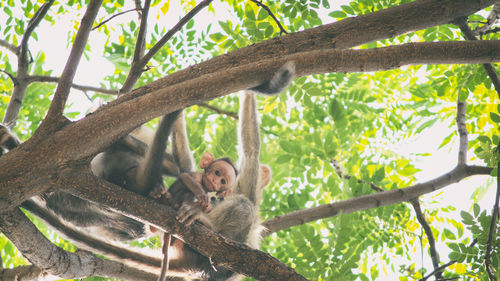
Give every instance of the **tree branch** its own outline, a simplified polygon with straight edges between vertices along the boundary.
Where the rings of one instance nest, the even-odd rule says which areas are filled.
[[[109,18],[98,24],[90,30],[92,30],[92,31],[97,29],[103,25],[110,21],[114,18],[127,13],[134,11],[140,11],[137,9],[131,9],[115,14]]]
[[[311,208],[296,211],[280,216],[275,217],[262,223],[267,229],[265,236],[283,229],[313,221],[342,214],[347,214],[359,211],[376,208],[393,204],[404,202],[418,197],[424,194],[432,192],[473,175],[489,175],[493,168],[463,165],[457,165],[454,169],[447,173],[432,180],[426,182],[403,188],[391,190],[369,195],[363,195],[355,198]]]
[[[91,86],[82,85],[73,83],[71,85],[72,88],[83,91],[92,91],[101,93],[105,94],[116,95],[118,94],[118,90],[114,89],[109,89]],[[50,82],[59,83],[59,82],[61,78],[59,77],[48,76],[38,75],[28,76],[27,79],[28,83],[41,82]]]
[[[47,13],[54,1],[55,0],[50,0],[41,6],[30,21],[25,32],[22,37],[20,46],[16,50],[16,54],[18,58],[18,64],[16,80],[18,84],[14,83],[14,89],[9,103],[4,116],[3,123],[8,124],[8,127],[11,129],[15,126],[17,119],[28,85],[25,79],[28,75],[29,62],[28,59],[29,50],[28,46],[28,42],[35,28],[36,28]]]
[[[82,19],[67,61],[62,74],[46,117],[40,126],[37,132],[46,130],[51,131],[48,127],[52,126],[57,128],[61,124],[54,124],[50,121],[60,122],[69,93],[72,83],[75,74],[88,39],[91,28],[103,0],[91,0]]]
[[[262,3],[262,1],[256,0],[251,0],[251,2],[253,2],[258,6],[262,8],[271,16],[278,26],[280,30],[280,33],[281,35],[286,34],[288,33],[277,18],[272,12],[269,8],[269,7]]]
[[[131,70],[122,88],[120,92],[126,93],[130,91],[136,83],[141,74],[143,69],[152,58],[170,39],[177,32],[191,19],[202,9],[210,4],[214,0],[203,0],[192,10],[188,13],[173,27],[141,58],[137,57],[138,61],[132,64],[134,71]],[[134,53],[134,61],[136,57]],[[144,13],[143,16],[144,19]]]
[[[15,210],[7,214],[0,216],[0,230],[23,254],[28,260],[49,274],[69,279],[96,276],[110,277],[131,280],[156,280],[156,276],[152,274],[126,266],[120,263],[108,260],[103,260],[88,252],[83,251],[79,251],[72,253],[65,251],[55,246],[44,236],[38,230],[19,209]]]
[[[262,61],[272,58],[283,57],[290,54],[308,51],[336,48],[340,49],[349,48],[374,41],[390,38],[406,33],[442,24],[446,24],[456,18],[466,16],[494,4],[497,0],[477,1],[459,0],[428,1],[416,1],[356,17],[344,19],[344,20],[289,34],[240,49],[231,52],[171,74],[155,83],[148,84],[151,90],[157,90],[168,85],[172,85],[207,74],[255,62],[255,57]],[[421,19],[425,17],[425,22]],[[129,98],[134,97],[130,94]]]
[[[491,264],[491,254],[493,245],[496,235],[496,227],[499,216],[500,201],[500,161],[498,161],[497,166],[497,183],[496,198],[494,203],[488,236],[487,245],[484,258],[486,270],[488,274],[490,281],[496,281],[495,273],[496,271]],[[496,153],[500,152],[500,148],[498,148]]]
[[[458,261],[454,260],[436,268],[430,273],[418,281],[425,281],[431,277],[440,273],[446,268],[457,262]],[[435,280],[439,280],[441,279],[437,279]]]
[[[8,72],[4,70],[0,70],[0,72],[1,72],[7,75],[12,81],[14,86],[20,85],[19,84],[19,83],[16,77],[11,74]]]
[[[482,27],[478,27],[478,28],[474,30],[472,34],[475,36],[485,34],[487,30],[493,26],[497,21],[499,19],[500,11],[500,3],[496,3],[493,7],[490,13],[487,18],[487,22]]]
[[[152,225],[164,231],[180,234],[187,243],[200,253],[208,257],[216,265],[225,267],[233,271],[253,277],[259,280],[306,280],[280,261],[268,254],[251,248],[241,243],[235,242],[212,231],[198,222],[189,227],[175,220],[176,212],[172,208],[116,186],[94,176],[80,166],[78,170],[70,171],[64,177],[70,180],[71,192],[75,195],[88,200],[106,205],[126,215],[130,215],[139,220]]]
[[[213,111],[219,114],[223,114],[236,120],[238,120],[238,115],[237,113],[221,109],[217,107],[210,105],[206,103],[201,103],[196,105],[200,106],[198,107],[203,107]]]
[[[468,134],[465,121],[466,117],[466,101],[460,101],[459,96],[457,99],[457,109],[456,118],[457,128],[459,135],[459,141],[458,164],[466,164],[467,159],[468,141]]]
[[[493,84],[496,90],[499,97],[500,97],[500,80],[492,64],[488,63],[482,65]],[[465,18],[462,18],[458,19],[456,24],[458,25],[464,36],[464,37],[468,40],[474,41],[478,39],[476,38],[471,30],[468,25]],[[500,3],[495,5],[496,7],[500,7]]]
[[[156,117],[243,89],[248,89],[264,82],[281,66],[287,62],[294,60],[298,76],[330,72],[369,71],[388,69],[403,65],[435,62],[436,63],[474,63],[500,60],[500,41],[468,41],[466,42],[412,43],[399,46],[365,50],[322,50],[296,54],[257,62],[239,67],[227,68],[223,70],[170,86],[161,86],[162,80],[146,85],[103,106],[92,114],[74,123],[69,123],[55,135],[50,131],[42,133],[40,129],[36,132],[45,137],[43,142],[32,138],[23,144],[24,149],[17,149],[0,158],[0,211],[6,211],[44,190],[57,174],[67,163],[88,159],[127,134],[132,129]],[[30,159],[29,165],[14,167],[8,164],[10,160],[23,162],[23,159]],[[7,194],[10,186],[18,181],[20,188],[16,194]],[[34,175],[32,184],[25,185],[26,179],[19,176],[24,173]],[[63,164],[58,159],[65,159]]]
[[[429,247],[431,258],[435,273],[433,274],[436,276],[436,280],[440,280],[442,277],[442,272],[438,270],[439,266],[439,256],[436,249],[436,244],[434,236],[430,227],[426,220],[421,208],[421,207],[417,197],[416,199],[409,200],[413,207],[416,214],[417,219],[423,228],[427,237],[429,243]]]
[[[3,47],[12,52],[13,54],[18,55],[18,53],[19,47],[15,46],[16,45],[11,44],[5,40],[1,39],[0,40],[0,47]]]
[[[352,178],[352,176],[347,174],[344,174],[341,169],[336,160],[332,159],[330,162],[334,168],[336,172],[339,177],[340,178],[348,180]],[[384,189],[372,183],[368,183],[372,190],[380,192],[384,191]],[[357,182],[360,183],[367,183],[367,182],[364,181],[360,179],[357,179]]]

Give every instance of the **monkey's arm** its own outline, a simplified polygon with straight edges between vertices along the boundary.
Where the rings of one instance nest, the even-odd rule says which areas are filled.
[[[202,185],[197,182],[195,178],[195,174],[193,173],[181,173],[181,174],[179,178],[187,189],[194,194],[195,198],[199,200],[201,205],[207,212],[210,208],[210,201],[208,196],[206,192],[203,188]]]
[[[255,92],[245,91],[240,95],[239,131],[238,133],[240,154],[239,158],[240,170],[236,191],[246,196],[249,200],[255,204],[258,204],[258,200],[256,192],[256,187],[258,182],[259,176],[260,135],[259,130],[259,122],[257,113]]]

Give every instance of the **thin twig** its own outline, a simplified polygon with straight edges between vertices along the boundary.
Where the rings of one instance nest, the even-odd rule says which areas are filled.
[[[423,213],[418,199],[410,200],[410,201],[415,211],[417,219],[423,228],[427,237],[429,244],[431,259],[433,264],[434,270],[434,275],[436,275],[436,279],[439,280],[442,278],[442,274],[441,270],[437,270],[440,268],[439,263],[439,259],[438,254],[436,248],[436,244],[435,239],[429,224],[428,224]]]
[[[237,114],[233,112],[224,110],[210,105],[206,103],[200,103],[202,104],[198,104],[198,106],[206,108],[213,111],[217,113],[226,115],[236,120],[240,119],[239,118]]]
[[[439,267],[434,269],[434,271],[433,271],[418,281],[425,281],[434,275],[438,273],[440,273],[446,268],[457,262],[456,260],[453,260]]]
[[[54,2],[54,0],[50,0],[42,5],[36,12],[32,19],[30,21],[24,34],[23,35],[20,46],[19,63],[27,64],[28,46],[28,41],[32,34],[34,30],[39,24],[46,14]]]
[[[345,174],[342,172],[341,168],[336,160],[332,159],[330,162],[331,164],[334,168],[336,172],[339,177],[348,180],[349,180],[353,177],[351,175]],[[385,191],[384,189],[372,183],[369,183],[367,182],[360,179],[357,179],[357,182],[360,183],[366,183],[370,184],[370,186],[372,190],[380,192]]]
[[[116,95],[118,94],[118,90],[114,89],[109,89],[91,86],[82,85],[73,83],[72,82],[71,87],[82,91],[92,91],[101,93],[105,94]],[[59,83],[60,77],[47,76],[39,75],[35,75],[33,76],[29,76],[27,79],[28,83],[41,82],[50,82]]]
[[[198,4],[195,8],[189,12],[171,29],[155,44],[141,60],[140,64],[144,67],[151,58],[165,45],[168,40],[188,22],[200,11],[205,7],[209,5],[213,0],[204,0]]]
[[[114,18],[119,16],[133,11],[137,11],[137,9],[130,9],[116,14],[110,17],[97,25],[91,29],[92,31],[99,28],[100,27],[110,21]]]
[[[16,86],[19,84],[19,83],[15,76],[14,76],[8,72],[4,70],[0,69],[0,72],[5,73],[12,81],[15,87]]]
[[[288,33],[277,18],[272,12],[269,8],[269,7],[262,3],[261,1],[257,0],[251,0],[249,1],[253,2],[260,7],[266,10],[268,13],[273,19],[277,24],[280,30],[280,35]]]
[[[465,121],[466,115],[466,105],[465,101],[461,101],[457,97],[457,111],[456,118],[457,128],[459,135],[459,140],[458,165],[465,164],[467,160],[468,138],[468,134]]]
[[[500,28],[493,28],[495,29],[491,29],[484,32],[484,34],[487,34],[500,32]]]
[[[487,22],[482,26],[475,29],[473,32],[474,35],[481,35],[487,33],[487,30],[495,24],[499,18],[500,10],[500,3],[496,3],[493,7],[490,13],[487,18]]]
[[[485,70],[490,78],[496,90],[499,97],[500,97],[500,80],[495,70],[492,65],[493,64],[488,63],[487,64],[483,64],[483,66]],[[472,41],[477,40],[477,38],[475,37],[467,23],[465,18],[461,18],[457,20],[455,24],[460,28],[465,38]]]
[[[491,257],[492,245],[494,240],[494,236],[496,236],[496,226],[499,215],[500,185],[500,160],[497,164],[497,182],[496,199],[493,207],[491,220],[486,249],[485,255],[484,257],[486,270],[488,273],[490,281],[497,280],[495,276],[495,269],[492,267],[490,257]],[[500,145],[497,148],[497,153],[500,153]]]

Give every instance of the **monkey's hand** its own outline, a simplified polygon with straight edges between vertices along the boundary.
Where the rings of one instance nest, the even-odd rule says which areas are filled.
[[[190,225],[196,220],[203,216],[204,216],[203,211],[201,206],[197,204],[192,204],[184,202],[182,205],[179,209],[176,217],[178,221],[185,224],[189,226]]]
[[[210,201],[210,197],[205,193],[201,194],[199,194],[195,196],[197,200],[197,204],[201,206],[204,212],[206,212],[210,211],[211,207]]]
[[[164,197],[167,199],[171,197],[162,183],[158,183],[152,188],[148,195],[149,197],[157,199]]]

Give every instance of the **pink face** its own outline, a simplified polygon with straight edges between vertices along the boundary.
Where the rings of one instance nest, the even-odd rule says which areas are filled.
[[[236,180],[236,176],[234,168],[230,164],[225,161],[215,161],[207,168],[203,174],[202,179],[202,183],[207,192],[216,192],[223,188],[230,189]]]

